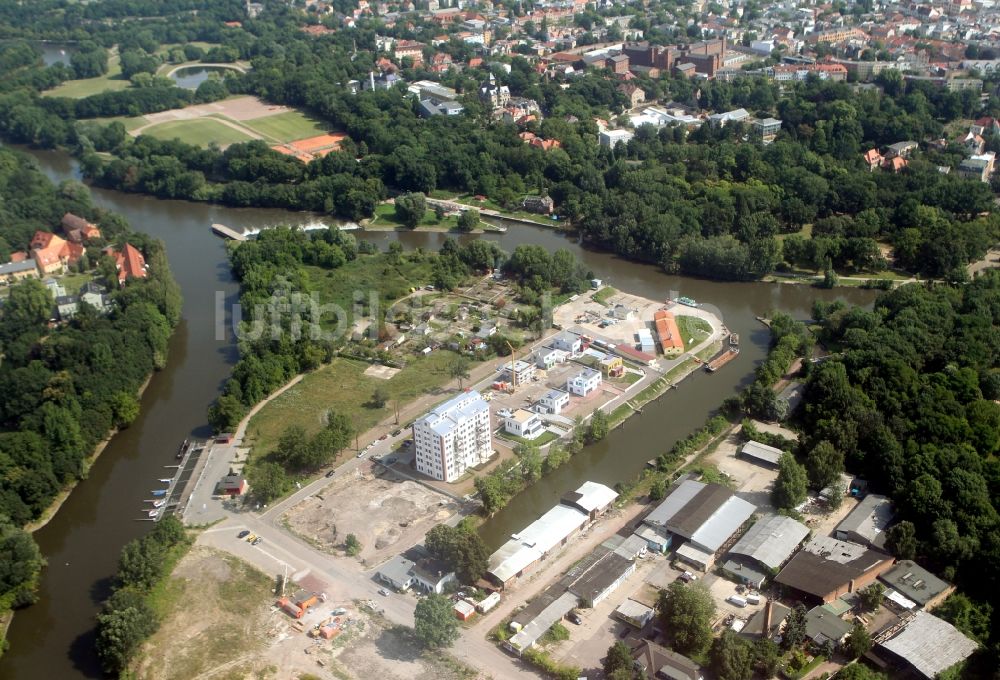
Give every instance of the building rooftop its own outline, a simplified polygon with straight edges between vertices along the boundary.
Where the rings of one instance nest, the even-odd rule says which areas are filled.
[[[472,417],[484,411],[488,413],[489,409],[488,403],[483,399],[479,392],[474,390],[456,396],[440,405],[418,420],[416,424],[424,424],[440,436],[445,436],[452,431],[459,421],[467,417]]]
[[[760,460],[772,465],[778,465],[782,452],[780,449],[751,440],[742,447],[741,452],[743,455]]]
[[[702,676],[702,669],[697,663],[678,653],[644,639],[632,651],[633,660],[644,672],[646,677],[667,678],[674,680],[700,680]]]
[[[883,496],[868,494],[857,505],[836,528],[836,532],[852,533],[863,539],[871,546],[881,548],[885,541],[885,530],[894,516],[894,511],[890,500]]]
[[[566,505],[572,506],[588,513],[605,508],[618,497],[618,493],[609,487],[605,485],[590,481],[587,481],[575,491],[568,493],[562,497],[561,502]]]
[[[571,569],[566,575],[567,579],[572,579],[567,589],[578,597],[590,601],[597,597],[634,568],[634,561],[600,546]]]
[[[788,562],[775,579],[779,583],[821,598],[884,563],[893,560],[890,556],[857,544],[826,537],[817,537],[811,541]]]
[[[524,409],[519,408],[507,418],[519,424],[523,424],[533,419],[537,419],[537,415]]]
[[[892,568],[879,576],[879,580],[883,582],[886,586],[895,590],[908,599],[922,606],[947,590],[951,589],[952,586],[911,560],[901,560]]]
[[[908,625],[896,636],[882,643],[882,647],[905,661],[926,678],[934,678],[940,673],[965,660],[978,648],[978,644],[967,637],[950,624],[924,611],[918,611]]]
[[[810,610],[806,616],[806,633],[808,638],[821,645],[828,641],[836,645],[850,632],[852,625],[822,606],[818,606]]]
[[[489,558],[489,572],[502,583],[514,577],[526,567],[542,557],[547,552],[588,520],[588,516],[578,509],[559,504],[555,506],[519,533],[514,535]]]
[[[519,650],[524,650],[530,647],[554,624],[559,621],[571,610],[577,606],[577,596],[569,592],[565,592],[548,605],[509,640],[509,644]]]
[[[653,611],[653,609],[641,603],[631,599],[625,599],[614,611],[620,615],[635,620],[642,620],[650,615]]]
[[[674,488],[660,504],[644,519],[644,523],[654,526],[666,528],[668,521],[675,515],[693,498],[700,492],[705,485],[699,482],[689,479],[683,481]]]
[[[34,260],[26,260],[19,262],[11,262],[0,265],[0,275],[5,275],[27,271],[36,269],[36,264]]]
[[[789,517],[781,515],[769,515],[757,521],[739,540],[730,550],[730,554],[746,556],[771,569],[777,569],[788,560],[802,542],[809,534],[809,529],[803,524]]]

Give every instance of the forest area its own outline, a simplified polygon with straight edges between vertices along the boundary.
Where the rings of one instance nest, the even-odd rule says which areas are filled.
[[[166,365],[168,340],[180,317],[180,295],[161,244],[131,231],[121,217],[95,209],[85,186],[71,181],[54,187],[26,155],[0,147],[0,242],[8,257],[12,248],[25,249],[35,230],[52,231],[67,211],[99,223],[105,237],[91,246],[78,265],[92,270],[96,279],[110,277],[99,247],[105,242],[119,246],[127,240],[142,251],[150,268],[147,279],[130,281],[119,289],[117,274],[104,282],[112,292],[109,312],[100,311],[83,301],[71,322],[53,323],[54,298],[49,288],[33,277],[11,285],[0,311],[0,343],[4,349],[0,373],[0,553],[4,556],[0,578],[0,609],[24,606],[34,601],[34,586],[43,561],[30,535],[20,528],[39,518],[63,489],[85,477],[94,448],[115,429],[127,427],[139,415],[138,391],[154,371]]]
[[[491,73],[483,66],[444,76],[442,82],[463,92],[464,116],[421,118],[405,87],[353,94],[343,84],[365,78],[375,67],[375,35],[399,33],[367,18],[356,28],[315,39],[301,32],[299,14],[281,7],[238,27],[223,27],[221,20],[242,17],[242,9],[228,1],[201,2],[198,17],[181,13],[143,22],[143,30],[130,31],[124,17],[142,12],[143,3],[104,3],[84,9],[86,16],[112,18],[89,35],[95,55],[115,44],[134,73],[155,73],[157,48],[188,40],[211,40],[252,65],[251,72],[205,82],[193,93],[162,79],[79,99],[41,96],[52,81],[101,69],[101,64],[41,68],[25,42],[0,45],[0,61],[18,65],[0,77],[0,135],[17,142],[70,149],[80,158],[86,176],[101,186],[163,197],[322,212],[353,221],[373,216],[377,203],[398,192],[482,194],[506,209],[517,209],[524,194],[546,194],[554,200],[556,213],[588,242],[630,258],[659,265],[669,272],[732,280],[754,280],[773,272],[832,269],[876,277],[890,266],[929,278],[965,280],[965,265],[981,257],[1000,234],[1000,221],[989,213],[993,187],[936,170],[962,156],[957,146],[920,153],[903,173],[871,172],[861,159],[865,150],[902,140],[936,138],[951,121],[1000,111],[996,97],[983,106],[971,92],[951,92],[918,82],[903,83],[896,72],[880,76],[881,90],[855,91],[845,82],[809,80],[780,93],[774,83],[752,78],[703,82],[696,91],[686,78],[639,79],[639,84],[665,98],[712,111],[741,107],[773,113],[786,122],[777,140],[765,148],[742,141],[748,130],[741,123],[720,128],[704,125],[687,135],[682,128],[640,128],[628,146],[613,150],[598,145],[595,119],[620,111],[623,97],[601,72],[590,72],[566,82],[542,78],[523,56],[509,57],[510,72],[493,68],[498,82],[539,103],[545,119],[527,124],[527,130],[562,145],[547,152],[523,143],[515,126],[493,123],[474,92]],[[232,94],[254,94],[268,102],[301,108],[351,137],[340,150],[307,164],[273,151],[261,140],[234,144],[223,150],[129,135],[118,120],[107,124],[94,118],[140,114],[219,99]],[[73,34],[66,10],[62,24],[56,12],[28,16],[9,8],[0,14],[0,36],[18,26],[54,38]],[[410,81],[435,75],[404,64],[401,74]],[[419,39],[431,28],[419,26],[405,36]],[[462,57],[459,40],[441,47]],[[987,147],[1000,149],[1000,141],[988,135]]]

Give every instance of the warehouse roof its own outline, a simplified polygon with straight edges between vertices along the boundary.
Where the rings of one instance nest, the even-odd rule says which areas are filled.
[[[809,528],[797,521],[784,515],[769,515],[757,521],[731,549],[729,553],[749,557],[771,569],[777,569],[788,560],[802,542],[809,534]]]
[[[577,597],[571,593],[566,592],[546,607],[533,619],[529,622],[509,640],[509,644],[515,648],[522,651],[530,647],[550,628],[577,605]]]
[[[702,483],[689,479],[682,482],[671,491],[659,506],[658,506],[644,519],[644,523],[654,526],[666,527],[668,522],[672,518],[693,498],[706,486]]]
[[[733,492],[726,487],[716,484],[702,484],[699,492],[679,509],[667,522],[667,526],[670,531],[686,538],[690,538],[724,506],[728,500],[733,497]]]
[[[559,504],[555,506],[518,534],[514,535],[489,558],[489,572],[502,583],[515,576],[525,568],[540,558],[565,538],[583,525],[589,519],[587,515],[578,509]]]
[[[783,452],[779,449],[750,439],[741,449],[741,453],[746,456],[763,461],[771,465],[777,465]]]
[[[967,637],[950,624],[924,611],[918,611],[908,625],[896,636],[882,643],[883,647],[905,661],[926,678],[934,678],[940,673],[965,660],[978,648],[977,643]]]
[[[563,496],[562,503],[578,508],[583,511],[589,513],[606,508],[618,497],[618,493],[608,486],[591,481],[587,481],[578,489]]]
[[[690,538],[692,544],[696,544],[704,550],[714,553],[739,530],[744,523],[751,518],[756,510],[756,506],[734,495],[724,502],[693,534]]]
[[[873,547],[883,547],[885,539],[885,530],[893,518],[894,514],[891,502],[887,497],[871,494],[861,500],[858,504],[836,528],[836,533],[853,533]]]
[[[923,606],[952,586],[911,560],[902,560],[878,578],[890,588],[894,589],[906,598]]]
[[[827,537],[817,537],[811,541],[788,562],[775,579],[779,583],[789,586],[803,592],[822,598],[862,575],[892,560],[890,556],[860,545]]]
[[[570,592],[587,601],[591,601],[598,597],[624,576],[635,569],[635,561],[603,548],[598,548],[576,566],[567,573],[567,577],[573,579],[569,587]]]

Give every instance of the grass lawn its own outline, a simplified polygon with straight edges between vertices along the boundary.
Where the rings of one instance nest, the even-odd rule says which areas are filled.
[[[390,305],[395,301],[409,294],[412,288],[419,288],[430,281],[432,270],[430,261],[414,253],[402,254],[397,262],[393,262],[387,253],[371,255],[360,255],[354,260],[337,269],[326,269],[314,266],[303,267],[309,276],[311,290],[318,292],[321,303],[336,303],[346,312],[348,325],[353,322],[353,307],[356,291],[364,304],[368,304],[371,292],[375,291],[381,309],[365,311],[383,320]],[[325,328],[332,328],[336,320],[325,316],[321,322]]]
[[[221,146],[235,143],[251,141],[250,137],[216,120],[209,118],[202,118],[193,120],[169,121],[155,125],[145,130],[142,134],[163,140],[178,138],[187,143],[207,147],[212,141]]]
[[[609,429],[615,427],[634,414],[634,410],[628,403],[624,403],[613,410],[608,417],[608,423]]]
[[[375,214],[371,220],[369,226],[374,227],[384,226],[399,227],[404,227],[403,223],[396,218],[395,211],[395,206],[391,204],[383,203],[376,206]],[[425,227],[450,230],[457,228],[457,217],[450,215],[439,221],[433,210],[428,209],[425,213],[423,220],[418,224],[417,229]]]
[[[554,226],[558,225],[557,221],[553,220],[548,216],[521,210],[507,210],[497,203],[489,199],[485,201],[477,201],[473,195],[464,195],[453,199],[457,202],[474,207],[490,209],[498,211],[505,215],[521,218],[541,223],[547,223],[551,222]]]
[[[603,305],[607,306],[608,300],[618,292],[614,287],[606,286],[593,295],[593,301],[597,302]]]
[[[283,143],[320,135],[327,133],[329,129],[328,125],[303,113],[296,111],[292,111],[246,121],[242,121],[241,124],[264,136]]]
[[[126,89],[131,85],[130,81],[122,77],[118,55],[109,56],[108,72],[100,77],[67,81],[56,87],[43,93],[44,96],[81,98],[107,91],[114,91]]]
[[[793,235],[799,235],[807,239],[811,239],[813,228],[813,223],[807,223],[797,232],[777,234],[776,237],[780,242]]]
[[[68,274],[58,277],[59,284],[63,286],[67,295],[76,295],[84,284],[94,279],[94,272],[88,273],[74,274]]]
[[[498,437],[520,444],[524,444],[530,446],[540,447],[559,438],[557,434],[547,430],[543,432],[537,437],[531,440],[511,434],[501,429],[497,434]]]
[[[359,434],[392,413],[392,401],[398,398],[401,407],[407,402],[421,395],[434,393],[451,378],[447,367],[456,354],[449,351],[440,350],[412,360],[404,369],[387,381],[364,375],[367,364],[360,361],[338,358],[328,365],[306,375],[304,379],[267,405],[252,418],[248,426],[248,437],[258,455],[271,451],[288,425],[301,425],[311,436],[321,428],[324,415],[330,409],[349,416]],[[376,387],[382,387],[389,393],[390,401],[382,409],[366,406]]]
[[[678,325],[678,328],[684,343],[684,350],[688,351],[691,347],[695,346],[708,338],[711,333],[711,325],[703,319],[696,317],[683,315],[675,317]]]

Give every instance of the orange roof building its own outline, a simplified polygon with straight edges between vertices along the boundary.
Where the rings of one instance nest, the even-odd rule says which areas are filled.
[[[119,284],[123,286],[129,278],[144,279],[147,277],[147,269],[144,257],[138,249],[127,242],[121,251],[111,247],[108,248],[104,251],[115,260]]]
[[[654,315],[654,326],[661,349],[664,355],[669,356],[676,356],[680,354],[684,351],[684,344],[675,317],[671,312],[664,310],[658,310]]]
[[[30,244],[32,255],[41,274],[57,273],[62,271],[64,267],[76,263],[82,256],[85,248],[79,243],[72,243],[50,232],[37,231],[33,237]]]
[[[85,219],[76,215],[67,212],[61,219],[61,225],[67,239],[75,243],[80,243],[95,239],[101,238],[101,233],[98,227]]]

